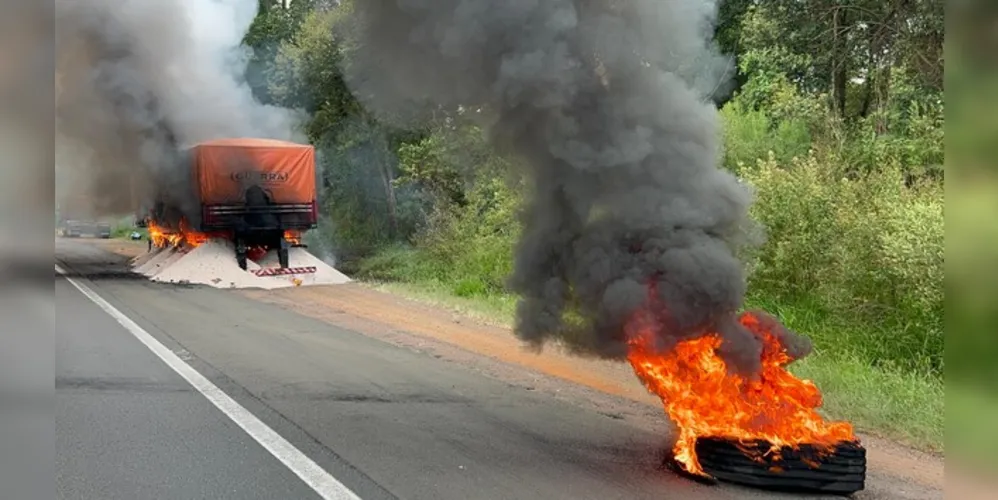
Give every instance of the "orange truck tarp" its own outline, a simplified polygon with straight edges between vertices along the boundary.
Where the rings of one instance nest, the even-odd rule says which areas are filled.
[[[314,146],[267,139],[241,138],[237,139],[222,139],[197,144],[190,149],[193,163],[193,173],[202,205],[224,205],[245,203],[245,190],[254,185],[259,185],[275,204],[310,203],[316,200],[316,174]]]

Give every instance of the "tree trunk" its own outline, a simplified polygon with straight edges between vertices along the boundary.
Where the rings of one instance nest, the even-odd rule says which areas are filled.
[[[881,111],[878,115],[876,126],[876,131],[878,135],[886,135],[889,131],[889,125],[890,97],[891,80],[892,72],[890,64],[886,64],[881,72],[877,82],[878,94],[877,101]]]
[[[833,110],[841,117],[845,117],[846,109],[846,97],[848,78],[848,59],[849,55],[846,49],[846,33],[848,24],[847,11],[840,5],[835,8],[833,16],[833,43],[831,59],[832,71],[831,91]]]
[[[391,165],[387,160],[386,155],[381,155],[382,159],[379,170],[385,191],[387,212],[389,223],[390,236],[394,239],[398,234],[397,198],[394,188],[394,175],[391,169]],[[385,143],[381,146],[387,146]]]
[[[876,51],[875,44],[871,41],[868,45],[869,55],[866,67],[866,72],[863,91],[863,100],[860,111],[860,118],[868,118],[872,106],[873,98],[876,91],[877,71],[878,58],[876,56]]]

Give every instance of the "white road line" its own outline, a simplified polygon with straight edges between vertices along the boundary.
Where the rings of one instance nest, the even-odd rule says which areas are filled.
[[[107,313],[203,395],[216,407],[302,480],[325,500],[361,500],[358,496],[285,439],[225,393],[146,331],[87,286],[65,275],[66,280]],[[56,264],[55,271],[62,275],[66,274],[65,270]]]

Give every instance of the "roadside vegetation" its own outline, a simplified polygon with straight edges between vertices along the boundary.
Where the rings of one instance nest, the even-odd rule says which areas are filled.
[[[138,233],[143,240],[148,238],[148,232],[143,228],[136,227],[134,221],[134,217],[129,216],[121,219],[115,222],[112,226],[112,238],[130,239],[133,233]]]
[[[943,450],[944,397],[943,288],[943,191],[942,8],[939,2],[792,0],[729,0],[724,2],[716,35],[723,50],[738,56],[732,74],[736,89],[719,107],[724,136],[723,165],[756,189],[752,216],[766,228],[766,241],[743,256],[749,270],[750,304],[778,314],[789,327],[812,336],[817,352],[793,368],[822,387],[829,415],[854,421],[862,430],[882,434],[931,450]],[[360,277],[405,294],[461,309],[493,322],[509,324],[515,302],[503,285],[511,267],[511,248],[518,234],[519,179],[508,176],[507,160],[496,155],[457,110],[441,112],[440,121],[420,130],[397,130],[378,122],[353,99],[338,68],[350,60],[353,47],[349,34],[351,2],[328,8],[313,0],[296,0],[288,10],[265,4],[245,41],[256,54],[248,77],[261,100],[309,112],[306,134],[321,152],[324,225],[311,242],[333,249],[341,263]]]

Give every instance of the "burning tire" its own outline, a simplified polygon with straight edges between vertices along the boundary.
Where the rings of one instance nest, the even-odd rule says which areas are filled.
[[[856,442],[842,443],[830,450],[822,451],[815,446],[801,445],[797,450],[786,446],[781,450],[777,459],[773,457],[768,443],[741,444],[735,441],[719,438],[700,438],[696,444],[696,452],[701,466],[706,473],[721,481],[763,489],[787,492],[806,492],[848,495],[864,489],[866,472],[866,450]]]

